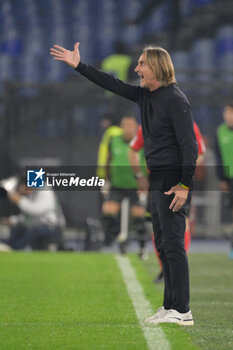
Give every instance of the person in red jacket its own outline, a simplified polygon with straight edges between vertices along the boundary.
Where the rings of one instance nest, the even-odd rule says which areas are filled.
[[[138,163],[138,157],[137,152],[141,150],[144,146],[144,141],[141,124],[138,129],[137,134],[132,140],[130,144],[129,159],[138,183],[138,187],[139,191],[148,191],[149,187],[149,182],[147,178],[143,174],[140,170],[140,167]],[[198,147],[198,153],[197,166],[203,164],[203,157],[206,151],[205,144],[201,133],[197,124],[194,121],[194,130],[197,141]],[[161,260],[158,252],[156,248],[154,239],[154,235],[152,235],[152,241],[153,245],[158,261],[160,267],[160,271],[159,275],[155,278],[154,282],[157,283],[163,281],[163,272]],[[185,245],[185,249],[188,254],[188,252],[190,247],[191,239],[190,227],[189,223],[189,219],[190,218],[186,217]],[[148,200],[147,217],[150,217],[150,209],[149,198]]]

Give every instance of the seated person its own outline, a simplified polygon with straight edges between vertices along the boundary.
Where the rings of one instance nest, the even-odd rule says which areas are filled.
[[[12,249],[17,250],[23,249],[27,246],[31,246],[33,248],[46,248],[47,243],[54,242],[62,243],[62,231],[65,226],[65,219],[61,208],[54,192],[45,188],[42,190],[38,190],[34,188],[26,188],[26,179],[21,178],[16,191],[12,192],[8,192],[8,196],[11,202],[17,205],[21,213],[20,215],[12,216],[8,218],[8,222],[11,226],[9,239],[6,242]]]

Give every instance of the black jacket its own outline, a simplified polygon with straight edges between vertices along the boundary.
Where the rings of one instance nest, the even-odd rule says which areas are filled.
[[[187,98],[175,84],[171,84],[166,87],[161,87],[153,91],[123,82],[109,74],[96,69],[90,66],[80,62],[76,69],[81,74],[96,84],[111,91],[116,94],[135,102],[139,105],[141,114],[143,135],[144,139],[144,147],[147,164],[150,170],[155,171],[171,167],[182,166],[182,173],[180,181],[185,185],[189,187],[192,182],[198,154],[198,149],[194,131],[191,107]]]

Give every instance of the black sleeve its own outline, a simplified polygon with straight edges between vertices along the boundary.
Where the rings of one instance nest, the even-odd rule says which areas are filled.
[[[135,86],[124,82],[118,79],[117,79],[110,74],[104,72],[100,70],[98,70],[91,66],[80,62],[76,68],[74,69],[89,80],[93,82],[99,86],[108,90],[118,95],[126,98],[134,102],[138,102],[139,100],[140,92],[141,88],[139,86]]]
[[[216,160],[217,166],[216,164],[217,173],[219,180],[224,181],[229,181],[229,179],[227,179],[224,173],[224,168],[223,164],[222,157],[218,141],[217,135],[216,134],[215,140],[215,144],[214,144]]]
[[[183,162],[181,183],[189,187],[192,183],[195,170],[196,166],[196,162],[198,155],[198,147],[194,130],[191,106],[187,102],[182,99],[175,99],[171,104],[171,114],[173,126],[175,130],[176,139],[178,143],[180,149],[182,153],[182,158]]]

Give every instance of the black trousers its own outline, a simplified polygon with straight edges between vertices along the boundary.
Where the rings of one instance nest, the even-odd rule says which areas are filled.
[[[180,182],[180,173],[176,171],[170,171],[168,172],[160,172],[151,174],[151,205],[152,221],[155,238],[155,244],[160,256],[163,265],[164,279],[165,284],[164,289],[164,298],[163,305],[165,309],[174,309],[182,313],[189,312],[189,306],[190,294],[189,287],[189,272],[188,261],[184,245],[185,223],[185,219],[191,198],[191,190],[185,204],[177,213],[168,208],[175,195],[168,196],[163,193]]]

